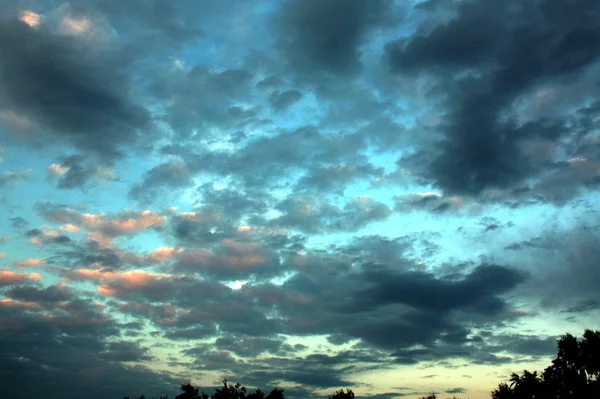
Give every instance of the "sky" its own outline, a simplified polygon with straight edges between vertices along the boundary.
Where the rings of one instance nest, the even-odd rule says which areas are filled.
[[[180,383],[188,381],[209,390],[223,379],[267,390],[281,385],[289,398],[315,398],[349,387],[361,398],[414,398],[425,394],[481,399],[514,371],[543,369],[555,355],[558,336],[600,327],[599,215],[596,207],[600,194],[600,3],[596,0],[178,0],[76,0],[0,0],[0,382],[1,396],[13,398],[120,398],[126,395],[176,395]]]

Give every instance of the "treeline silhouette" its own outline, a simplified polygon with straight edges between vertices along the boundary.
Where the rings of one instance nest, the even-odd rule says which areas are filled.
[[[585,330],[583,337],[579,340],[569,333],[563,335],[557,340],[558,348],[557,357],[553,360],[551,365],[542,372],[524,370],[521,375],[513,373],[510,378],[509,383],[505,382],[500,383],[491,393],[491,399],[600,399],[600,331]],[[223,379],[223,385],[210,395],[201,392],[189,382],[180,386],[181,393],[174,399],[285,399],[284,390],[276,387],[268,394],[257,388],[252,392],[248,392],[247,388],[238,383],[233,385]],[[328,399],[354,399],[355,395],[351,389],[335,391]],[[437,399],[437,395],[433,393],[418,399]],[[146,399],[143,394],[138,399]],[[159,399],[169,399],[166,395]],[[127,395],[124,399],[130,399]],[[450,399],[460,399],[455,397]]]
[[[521,375],[513,373],[510,378],[510,384],[503,382],[491,393],[492,399],[600,399],[600,331],[585,330],[583,338],[579,340],[570,334],[563,335],[558,341],[558,350],[557,357],[553,360],[551,365],[542,372],[524,370]]]

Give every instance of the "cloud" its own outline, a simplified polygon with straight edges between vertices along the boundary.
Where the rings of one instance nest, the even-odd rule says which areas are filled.
[[[166,217],[154,211],[145,210],[140,212],[123,213],[112,219],[103,217],[104,215],[83,214],[81,224],[89,230],[98,232],[109,237],[113,237],[125,235],[133,235],[150,228],[155,227],[159,227],[165,223]]]
[[[269,98],[269,101],[272,107],[277,110],[284,110],[288,108],[294,104],[302,99],[303,95],[300,91],[296,90],[288,90],[283,92],[279,91],[276,91],[271,94]]]
[[[600,302],[593,300],[586,300],[588,301],[583,301],[578,304],[574,306],[560,312],[567,313],[580,313],[587,312],[595,310],[600,309]]]
[[[47,169],[48,174],[53,177],[60,177],[67,173],[69,171],[69,167],[64,166],[60,164],[54,163],[56,164],[51,164]]]
[[[28,25],[33,28],[39,26],[42,20],[43,16],[34,12],[29,10],[26,10],[20,13],[19,19],[23,22],[24,22]]]
[[[43,303],[54,303],[71,300],[73,297],[72,291],[68,286],[54,285],[42,289],[32,286],[23,286],[15,287],[3,292],[4,295],[12,299],[26,302]]]
[[[24,219],[20,217],[11,217],[13,218],[8,218],[10,219],[12,228],[16,230],[20,230],[25,228],[28,226],[28,222]]]
[[[94,182],[115,180],[110,165],[93,165],[81,155],[73,155],[61,158],[59,163],[55,163],[48,166],[47,171],[49,178],[57,180],[57,187],[63,189],[70,189],[79,188],[84,189],[88,187]]]
[[[14,284],[19,284],[24,282],[33,281],[39,281],[43,279],[41,275],[37,273],[21,273],[3,270],[0,273],[0,286],[4,286]]]
[[[252,274],[270,274],[278,272],[279,261],[275,254],[262,247],[259,243],[253,242],[244,242],[227,239],[221,242],[220,245],[211,250],[190,250],[179,253],[177,257],[176,269],[197,273],[201,275],[207,274],[215,276],[238,277],[247,277]]]
[[[282,8],[280,20],[281,46],[285,46],[285,56],[290,67],[300,74],[305,76],[320,71],[332,74],[348,75],[361,71],[360,48],[370,31],[379,24],[389,10],[387,2],[378,0],[374,1],[357,0],[345,1],[337,0],[315,1],[294,1],[287,2]]]
[[[343,164],[325,165],[314,165],[309,168],[306,175],[301,178],[297,184],[298,189],[317,192],[327,192],[332,191],[338,194],[343,194],[343,189],[349,185],[357,181],[370,179],[373,180],[383,175],[383,168],[378,168],[373,165],[368,163],[355,165],[354,164]]]
[[[395,197],[396,205],[394,210],[401,212],[408,212],[416,210],[424,210],[430,212],[442,213],[452,211],[458,211],[467,206],[466,201],[462,198],[457,196],[445,197],[443,195],[431,192],[427,192],[425,193],[419,193],[400,196]]]
[[[31,120],[50,131],[54,137],[67,141],[79,148],[109,158],[119,155],[118,145],[130,145],[135,142],[141,130],[147,127],[149,122],[148,113],[141,107],[130,100],[126,72],[129,68],[125,59],[121,55],[107,51],[94,52],[88,49],[71,36],[53,32],[47,27],[39,24],[36,29],[20,21],[3,20],[0,25],[0,41],[4,50],[0,68],[2,75],[3,94],[0,98],[0,106],[23,120]],[[72,20],[63,20],[63,28],[75,33],[74,28],[83,27]]]
[[[4,186],[9,183],[28,179],[28,178],[30,174],[30,170],[24,170],[19,172],[5,171],[0,174],[0,187]]]
[[[391,210],[384,204],[366,196],[356,197],[347,202],[343,208],[318,200],[316,195],[296,195],[290,196],[280,203],[277,207],[282,214],[268,222],[272,225],[297,230],[302,232],[311,233],[338,231],[355,231],[374,222],[385,220],[391,214]]]
[[[118,214],[113,215],[84,213],[78,210],[70,208],[64,205],[45,202],[45,203],[36,203],[35,208],[38,213],[49,222],[63,224],[59,229],[69,231],[76,231],[79,229],[84,229],[90,232],[90,238],[100,243],[109,243],[112,239],[122,236],[132,236],[149,229],[159,229],[166,224],[167,217],[157,212],[148,210],[123,212]]]
[[[21,309],[29,302],[4,302],[0,307],[0,316],[3,320],[0,337],[0,350],[7,355],[1,365],[0,381],[7,393],[13,396],[25,395],[30,396],[46,395],[52,397],[59,397],[65,386],[69,386],[72,392],[82,392],[94,385],[100,396],[115,396],[134,389],[138,392],[142,390],[156,394],[168,391],[176,382],[165,375],[155,373],[142,366],[132,368],[123,366],[120,361],[144,359],[144,349],[132,343],[126,344],[117,341],[119,331],[115,320],[101,313],[93,303],[78,298],[68,302],[55,302],[50,308],[52,312],[44,315],[38,308],[28,308],[26,312]],[[28,375],[38,375],[37,384],[23,384]],[[85,379],[86,383],[82,383],[75,376]]]
[[[66,235],[62,234],[61,230],[45,230],[33,229],[26,232],[25,235],[29,237],[29,241],[32,245],[41,246],[50,244],[51,245],[68,245],[72,243],[72,239]]]
[[[450,194],[479,194],[488,188],[509,188],[522,185],[529,178],[540,176],[545,167],[534,164],[519,147],[524,140],[541,139],[556,143],[567,134],[564,120],[559,117],[542,118],[522,125],[512,120],[505,121],[502,117],[505,110],[530,89],[553,79],[559,82],[579,76],[598,61],[597,54],[591,45],[600,35],[598,24],[585,16],[598,5],[593,2],[583,2],[567,17],[565,13],[565,4],[556,0],[546,0],[539,3],[530,3],[523,7],[512,7],[491,2],[463,2],[456,5],[454,17],[433,27],[426,25],[413,36],[390,42],[386,48],[386,61],[394,73],[415,73],[420,71],[437,77],[440,82],[439,88],[447,97],[446,107],[449,117],[438,152],[421,151],[419,156],[428,158],[429,162],[421,174],[428,180]],[[571,109],[577,109],[584,98],[580,97],[569,105]]]
[[[149,170],[146,174],[142,182],[132,187],[130,191],[130,197],[137,199],[150,199],[156,196],[161,190],[169,189],[182,188],[190,185],[192,174],[184,162],[177,161],[164,163]]]
[[[476,396],[476,378],[486,366],[513,368],[548,360],[564,321],[575,327],[594,320],[600,301],[598,294],[596,191],[600,182],[600,102],[597,91],[600,62],[594,44],[600,36],[592,0],[566,5],[559,0],[517,1],[403,2],[383,0],[242,0],[193,2],[80,0],[69,5],[41,0],[0,0],[0,122],[5,169],[0,174],[0,186],[19,188],[0,194],[0,211],[7,219],[5,269],[0,272],[0,383],[9,397],[62,397],[66,385],[73,396],[172,395],[181,380],[205,386],[222,377],[263,388],[286,386],[286,397],[307,399],[344,387],[356,388],[357,397],[386,398],[418,396],[447,369],[469,368],[436,388],[443,393]],[[413,386],[369,385],[369,378],[410,368],[419,372]],[[540,324],[546,327],[537,333],[525,327]]]
[[[21,269],[22,268],[38,267],[44,264],[45,260],[43,259],[35,258],[31,258],[29,259],[25,259],[27,260],[13,262],[13,266]]]

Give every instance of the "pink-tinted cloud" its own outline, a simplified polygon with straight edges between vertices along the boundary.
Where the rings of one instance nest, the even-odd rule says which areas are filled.
[[[175,258],[179,254],[180,254],[184,251],[181,249],[169,247],[159,247],[154,251],[144,256],[144,264],[158,264],[166,262]]]
[[[43,279],[41,275],[37,273],[21,273],[9,271],[0,271],[0,287],[13,284],[18,284],[30,281],[39,281]]]
[[[21,301],[9,299],[0,299],[0,308],[9,309],[13,309],[22,310],[39,308],[39,304],[35,302],[31,301]]]
[[[26,10],[21,13],[19,17],[20,20],[30,26],[30,27],[35,28],[39,26],[42,20],[43,16],[39,14],[29,10]]]
[[[111,247],[114,239],[123,236],[132,236],[151,228],[162,227],[166,223],[167,217],[157,212],[148,210],[124,212],[116,215],[107,215],[103,213],[81,213],[74,209],[57,206],[50,204],[45,204],[40,207],[40,211],[45,219],[53,223],[59,223],[61,224],[56,231],[67,232],[77,232],[81,229],[85,230],[87,234],[87,239],[95,241],[104,247]],[[45,229],[51,231],[51,229]]]
[[[220,246],[212,250],[190,250],[182,252],[177,255],[178,262],[178,266],[187,270],[196,271],[209,270],[217,272],[253,272],[257,271],[273,262],[274,258],[263,248],[258,243],[252,242],[242,242],[229,239],[224,239]]]
[[[133,297],[139,295],[150,298],[167,298],[173,295],[175,288],[175,282],[184,278],[183,276],[175,276],[138,270],[125,272],[118,272],[106,271],[99,269],[78,269],[76,270],[63,270],[62,273],[66,279],[77,281],[90,281],[97,285],[96,289],[99,294],[110,297]]]
[[[45,260],[44,259],[36,258],[32,258],[21,261],[17,261],[13,262],[13,266],[19,268],[23,268],[38,267],[42,266],[45,262]]]
[[[145,210],[141,212],[133,212],[121,215],[113,219],[106,219],[102,216],[94,215],[89,215],[83,220],[84,226],[91,230],[97,231],[110,237],[125,235],[132,235],[140,232],[154,226],[162,226],[166,221],[166,217],[156,212]]]

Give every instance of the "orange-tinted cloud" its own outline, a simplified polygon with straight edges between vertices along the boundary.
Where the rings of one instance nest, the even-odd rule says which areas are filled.
[[[27,309],[31,309],[38,308],[39,304],[35,302],[31,301],[21,301],[9,299],[1,299],[0,302],[0,308],[11,309],[20,309],[18,310]]]
[[[21,273],[9,271],[0,271],[0,286],[4,286],[13,284],[17,284],[29,281],[39,281],[43,279],[41,275],[37,273]]]
[[[242,242],[229,239],[224,239],[219,248],[215,248],[215,250],[192,250],[183,252],[178,255],[179,264],[187,269],[211,269],[217,271],[220,269],[231,272],[246,271],[254,271],[266,266],[270,262],[271,258],[267,252],[257,243],[253,242]]]

